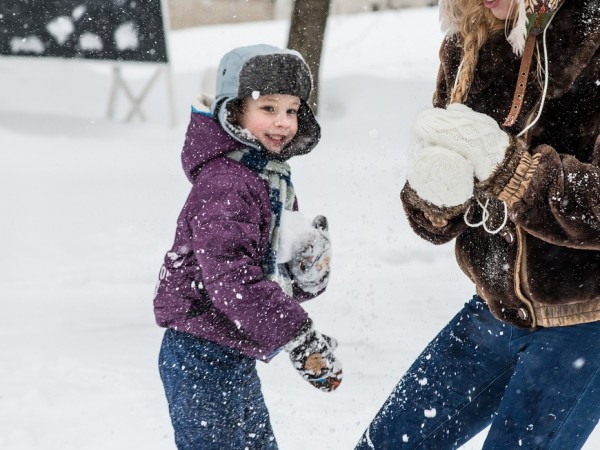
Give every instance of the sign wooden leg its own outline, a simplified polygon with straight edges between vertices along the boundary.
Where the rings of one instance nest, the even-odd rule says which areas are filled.
[[[141,121],[146,121],[146,117],[142,110],[142,104],[143,102],[163,71],[164,71],[168,89],[167,94],[169,106],[169,112],[171,121],[171,125],[175,125],[176,120],[175,115],[174,99],[173,92],[171,74],[169,66],[156,69],[153,74],[148,80],[139,94],[135,95],[123,76],[121,65],[114,65],[112,72],[112,84],[109,96],[109,103],[107,111],[107,118],[112,118],[114,115],[116,102],[118,94],[122,91],[128,100],[130,105],[130,109],[125,119],[126,122],[131,122],[137,115]]]

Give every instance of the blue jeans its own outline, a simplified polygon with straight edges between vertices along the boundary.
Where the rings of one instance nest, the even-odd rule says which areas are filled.
[[[474,296],[427,347],[397,385],[363,435],[356,449],[429,449],[433,450],[456,449],[491,424],[484,446],[486,450],[542,449],[571,450],[581,448],[597,423],[600,415],[600,322],[571,326],[530,330],[520,329],[495,319],[479,297]]]
[[[256,450],[274,450],[278,448],[269,419],[269,415],[263,397],[254,359],[247,357],[235,350],[171,329],[166,329],[159,356],[159,369],[169,406],[170,417],[174,428],[176,445],[179,450],[237,450],[241,449]]]

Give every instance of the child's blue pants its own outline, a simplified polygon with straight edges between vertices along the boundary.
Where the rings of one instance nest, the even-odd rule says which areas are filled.
[[[491,424],[484,446],[485,450],[545,449],[560,450],[581,448],[597,423],[600,415],[600,322],[565,327],[541,328],[534,331],[514,327],[496,320],[478,297],[474,297],[428,346],[400,381],[360,440],[356,450],[414,449],[433,450],[456,449]]]
[[[242,450],[277,450],[277,444],[273,433],[255,365],[256,361],[243,355],[237,351],[175,330],[167,329],[164,336],[159,357],[159,368],[169,406],[169,410],[175,434],[176,445],[179,450]]]

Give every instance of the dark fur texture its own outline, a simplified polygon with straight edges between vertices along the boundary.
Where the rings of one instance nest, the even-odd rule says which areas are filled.
[[[600,142],[600,0],[567,0],[554,19],[547,33],[549,69],[549,85],[542,117],[523,139],[514,137],[537,112],[542,90],[534,58],[521,114],[516,124],[507,131],[512,137],[506,158],[490,179],[477,185],[475,194],[483,199],[490,198],[491,228],[500,225],[504,206],[496,198],[514,178],[517,166],[523,162],[523,152],[529,151],[536,163],[527,175],[527,187],[519,195],[520,199],[509,207],[509,222],[501,233],[492,236],[481,228],[468,228],[463,220],[463,210],[446,212],[447,226],[436,228],[425,217],[436,212],[407,185],[402,192],[402,200],[410,222],[416,232],[436,245],[456,238],[457,261],[498,318],[525,327],[565,325],[600,320]],[[481,50],[475,78],[465,103],[476,111],[487,114],[502,123],[510,107],[520,61],[514,54],[501,31],[493,35]],[[440,107],[447,105],[461,54],[453,37],[444,41],[440,52],[441,64],[433,105]],[[481,213],[473,201],[470,213],[472,221],[480,220]]]

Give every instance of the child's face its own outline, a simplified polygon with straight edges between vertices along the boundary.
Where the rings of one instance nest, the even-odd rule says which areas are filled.
[[[300,107],[300,99],[295,96],[284,94],[273,94],[269,95],[260,96],[256,99],[249,97],[244,99],[243,111],[240,122],[241,127],[248,130],[266,149],[274,153],[280,153],[285,146],[293,139],[298,130],[298,111]]]

